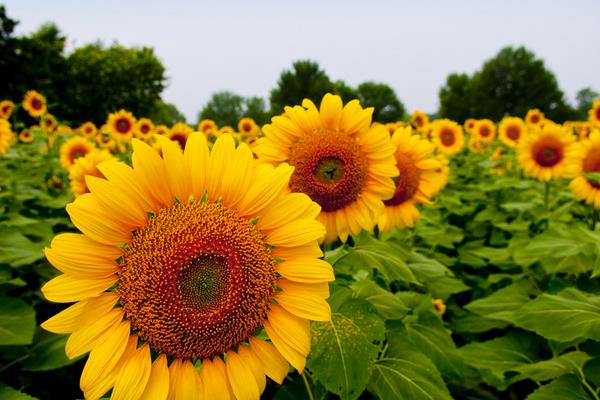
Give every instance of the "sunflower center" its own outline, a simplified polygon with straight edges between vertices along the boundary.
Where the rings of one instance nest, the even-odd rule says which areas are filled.
[[[491,131],[489,127],[485,126],[483,126],[480,130],[480,135],[483,137],[488,137],[490,135]]]
[[[42,109],[43,104],[41,100],[37,98],[36,98],[32,100],[31,105],[33,109],[38,110]]]
[[[599,107],[598,108],[597,107],[595,111],[596,119],[599,120],[600,120],[600,107]]]
[[[76,159],[84,156],[88,153],[88,149],[86,147],[82,146],[74,146],[71,150],[71,161],[77,160]]]
[[[551,167],[557,164],[562,160],[563,156],[562,146],[557,142],[543,142],[533,147],[533,153],[535,161],[542,167]]]
[[[400,173],[399,177],[395,178],[394,179],[396,186],[394,196],[390,199],[383,202],[387,206],[396,206],[412,198],[417,191],[420,177],[420,171],[416,166],[413,158],[405,154],[397,154],[396,157],[397,166]]]
[[[520,131],[519,127],[512,125],[507,128],[506,134],[508,138],[514,141],[518,140],[520,136]]]
[[[595,147],[589,150],[586,156],[583,161],[583,170],[585,173],[594,172],[600,172],[600,148]],[[588,180],[588,183],[593,187],[600,190],[600,183],[594,181]]]
[[[296,168],[290,180],[290,187],[293,192],[301,192],[306,194],[321,206],[322,210],[328,212],[340,209],[356,201],[361,193],[367,174],[368,163],[360,148],[359,143],[353,138],[343,133],[331,131],[317,131],[307,135],[291,146],[289,160],[290,164]]]
[[[150,131],[150,127],[147,125],[142,125],[141,128],[141,132],[145,134],[149,132]]]
[[[530,122],[534,124],[537,124],[538,123],[540,118],[539,115],[535,114],[530,117]]]
[[[415,118],[414,123],[415,121],[415,126],[417,127],[421,127],[423,125],[423,121],[421,117],[419,116]]]
[[[119,133],[123,134],[127,134],[130,131],[131,127],[131,122],[126,118],[119,118],[116,122],[116,129]]]
[[[177,133],[173,133],[170,139],[177,142],[180,146],[183,150],[184,149],[187,141],[187,136],[183,134]]]
[[[2,109],[4,114],[8,114],[10,112],[11,108],[11,106],[9,105],[7,105],[2,108],[4,109]]]
[[[275,292],[275,261],[261,233],[255,226],[232,210],[215,203],[192,202],[180,204],[161,210],[149,220],[146,226],[134,234],[133,239],[126,245],[117,290],[121,297],[121,304],[134,330],[157,351],[179,358],[203,359],[222,354],[250,337],[265,319]]]
[[[248,132],[252,130],[251,129],[252,127],[250,123],[245,123],[244,122],[243,127],[244,132]]]
[[[455,142],[456,141],[455,136],[453,131],[449,129],[443,129],[441,133],[440,134],[440,139],[441,143],[445,146],[452,146]]]

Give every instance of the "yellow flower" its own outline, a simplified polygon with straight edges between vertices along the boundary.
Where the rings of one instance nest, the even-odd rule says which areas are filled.
[[[472,132],[473,136],[479,140],[485,143],[490,143],[494,140],[496,133],[496,127],[493,121],[486,119],[481,119],[476,122],[474,128]]]
[[[27,144],[33,142],[34,138],[34,137],[30,129],[24,129],[20,132],[19,137],[19,142]]]
[[[288,362],[299,371],[303,371],[310,346],[310,320],[327,321],[330,317],[328,282],[334,279],[332,267],[323,259],[317,240],[326,230],[316,219],[320,208],[305,195],[288,191],[288,182],[294,169],[285,163],[276,168],[256,163],[249,148],[243,144],[236,149],[231,135],[221,135],[210,153],[203,134],[192,133],[183,152],[174,142],[157,135],[162,147],[162,158],[146,143],[133,139],[133,168],[120,162],[106,161],[97,166],[105,178],[87,177],[88,192],[66,207],[73,223],[82,233],[59,234],[46,250],[47,258],[62,274],[45,284],[41,290],[49,301],[74,304],[42,324],[42,328],[55,333],[70,334],[66,347],[67,357],[74,358],[91,352],[79,380],[84,397],[98,399],[112,388],[112,399],[258,399],[265,387],[265,375],[281,384],[288,372]]]
[[[73,131],[68,125],[62,124],[56,128],[56,132],[59,134],[71,135],[73,132]]]
[[[11,124],[6,119],[0,118],[0,157],[4,156],[8,152],[10,148],[13,144],[15,140],[15,135],[11,128]]]
[[[146,118],[141,118],[136,122],[134,133],[137,138],[144,140],[149,140],[153,136],[154,132],[154,125],[150,119]]]
[[[167,135],[167,137],[173,141],[177,142],[182,149],[185,148],[186,143],[189,136],[193,131],[191,127],[186,124],[182,122],[178,122],[171,128]]]
[[[222,127],[218,130],[219,135],[221,134],[225,134],[227,133],[232,134],[232,135],[236,133],[234,129],[230,126],[227,125]]]
[[[410,125],[411,125],[417,130],[419,130],[426,126],[429,122],[429,118],[427,114],[419,110],[416,110],[412,115],[410,119]]]
[[[39,117],[46,113],[46,100],[41,94],[34,90],[29,90],[24,97],[23,104],[23,108],[28,112],[30,116],[35,117]]]
[[[543,113],[538,109],[530,109],[527,113],[525,119],[526,124],[532,127],[540,127],[543,123],[545,118]]]
[[[40,120],[40,126],[42,130],[44,133],[48,133],[53,132],[56,127],[57,127],[58,123],[56,119],[52,114],[46,113]]]
[[[538,130],[534,130],[520,141],[517,147],[517,157],[520,165],[526,175],[530,176],[542,181],[547,181],[563,177],[565,166],[565,155],[571,143],[574,142],[574,136],[561,126],[557,125],[548,125]]]
[[[465,131],[470,134],[473,134],[473,131],[477,122],[477,120],[472,118],[470,118],[466,120],[463,125]]]
[[[198,125],[198,130],[207,136],[212,133],[216,131],[217,131],[217,127],[216,123],[212,120],[208,119],[203,119]]]
[[[443,315],[444,314],[446,310],[446,306],[442,299],[433,299],[432,302],[432,304],[437,312],[441,315]]]
[[[431,133],[432,142],[441,153],[447,156],[451,156],[458,153],[463,150],[465,141],[462,127],[455,122],[447,119],[439,119],[441,120],[436,120]]]
[[[161,125],[157,125],[155,129],[155,134],[159,135],[168,136],[169,130],[169,129],[166,125],[160,124]]]
[[[340,96],[325,94],[318,110],[312,101],[305,99],[301,106],[286,107],[284,115],[273,117],[272,123],[263,127],[264,137],[260,139],[255,151],[261,161],[275,165],[288,163],[295,168],[290,181],[290,191],[304,193],[321,206],[320,220],[328,230],[324,241],[330,243],[338,237],[344,242],[350,233],[357,234],[362,230],[372,231],[377,219],[383,211],[383,201],[393,196],[395,188],[392,178],[398,174],[394,157],[394,149],[387,129],[382,125],[370,127],[373,108],[363,109],[357,99],[344,105]]]
[[[600,99],[595,99],[591,108],[588,113],[590,122],[597,127],[600,127]]]
[[[242,118],[238,123],[238,132],[243,135],[249,135],[253,134],[259,129],[255,121],[251,118]]]
[[[130,141],[132,137],[135,125],[136,120],[131,113],[122,109],[117,112],[109,114],[107,122],[107,127],[109,131],[112,135],[115,140],[119,142]]]
[[[8,100],[4,100],[0,101],[0,118],[9,119],[13,111],[14,107],[14,103],[12,101]]]
[[[94,150],[94,145],[89,142],[84,138],[79,136],[75,136],[67,140],[61,145],[59,150],[60,158],[60,162],[62,166],[66,169],[72,166],[74,162],[77,158],[82,157]]]
[[[600,130],[595,130],[587,140],[583,140],[572,145],[569,149],[566,156],[566,171],[565,176],[573,179],[569,186],[576,199],[584,201],[588,204],[593,205],[596,209],[600,208],[600,183],[585,176],[588,173],[600,173]]]
[[[499,129],[499,137],[502,142],[508,146],[513,148],[516,147],[519,142],[527,133],[527,126],[521,118],[508,116],[503,118],[500,124]]]
[[[469,139],[467,144],[468,146],[469,151],[476,153],[480,153],[485,151],[488,147],[488,143],[482,141],[476,136],[471,136]]]
[[[429,141],[412,134],[412,129],[409,127],[396,130],[391,139],[392,143],[397,147],[395,152],[396,164],[400,174],[396,179],[396,187],[394,195],[391,199],[384,201],[385,207],[383,214],[378,218],[378,225],[381,231],[389,231],[395,227],[413,227],[415,222],[421,217],[416,204],[430,204],[429,200],[446,183],[441,173],[442,163],[433,157],[434,147]]]
[[[78,129],[81,135],[87,137],[94,137],[98,134],[98,130],[96,126],[93,122],[88,121],[81,125]]]
[[[93,176],[101,178],[105,178],[98,168],[99,163],[109,160],[116,161],[116,160],[107,150],[93,150],[82,157],[76,158],[69,170],[70,187],[71,191],[75,197],[82,195],[89,192],[86,182],[86,176]]]
[[[101,133],[96,135],[96,142],[101,148],[106,149],[113,149],[115,146],[115,141],[113,140],[111,135],[107,133]]]

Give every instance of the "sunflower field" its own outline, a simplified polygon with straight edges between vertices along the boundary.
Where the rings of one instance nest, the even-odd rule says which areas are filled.
[[[328,93],[317,104],[309,100],[290,106],[264,126],[244,117],[235,128],[203,119],[196,127],[181,123],[165,127],[121,109],[110,114],[102,127],[89,122],[73,127],[54,114],[42,93],[30,89],[23,98],[0,101],[0,399],[6,399],[375,399],[528,399],[533,400],[600,399],[600,226],[600,98],[594,102],[587,121],[552,122],[538,109],[500,120],[469,119],[462,124],[415,111],[408,120],[382,124],[372,121],[373,109]],[[24,113],[37,122],[32,125],[19,118]]]

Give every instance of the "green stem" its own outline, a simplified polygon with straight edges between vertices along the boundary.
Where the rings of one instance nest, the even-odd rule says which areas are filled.
[[[545,208],[548,212],[549,210],[549,201],[550,185],[550,181],[546,181],[545,183],[544,202]]]
[[[19,363],[26,360],[30,357],[30,354],[27,354],[23,356],[12,361],[4,366],[0,367],[0,372],[2,372]]]
[[[585,378],[583,378],[582,381],[581,381],[584,386],[593,396],[595,400],[600,400],[600,397],[599,397],[597,392],[592,388]]]
[[[303,380],[308,396],[309,400],[315,400],[311,389],[310,383],[309,383],[305,373],[301,374]]]
[[[590,228],[593,232],[595,230],[597,221],[598,221],[598,210],[592,205],[591,217],[592,217]]]

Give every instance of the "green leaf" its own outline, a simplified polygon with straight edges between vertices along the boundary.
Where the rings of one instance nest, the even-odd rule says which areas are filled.
[[[431,400],[451,400],[450,395],[434,364],[426,356],[414,351],[404,351],[391,358],[384,358],[376,362],[371,380],[369,384],[369,391],[383,400],[390,399]]]
[[[35,312],[33,308],[22,300],[10,297],[0,298],[0,345],[26,345],[32,343],[36,323],[35,318]]]
[[[559,341],[569,341],[579,338],[586,338],[600,341],[600,306],[590,301],[598,298],[589,298],[574,288],[568,288],[557,295],[543,294],[535,299],[530,301],[514,312],[514,321],[518,326],[535,332],[548,339]]]
[[[311,326],[311,352],[306,365],[313,375],[317,379],[330,391],[338,395],[342,400],[358,398],[366,387],[372,372],[374,362],[378,355],[385,337],[385,326],[383,321],[373,310],[371,305],[362,300],[354,299],[347,301],[337,312],[332,314],[332,319],[328,322],[313,322]]]
[[[588,172],[583,174],[587,180],[597,183],[600,183],[600,173],[598,172]]]
[[[359,298],[361,298],[369,302],[383,318],[392,320],[403,318],[409,310],[399,297],[382,288],[370,279],[362,279],[350,285],[351,287]]]
[[[579,351],[572,351],[551,359],[542,361],[528,365],[520,366],[511,370],[521,373],[518,377],[511,379],[512,383],[524,379],[531,379],[535,381],[545,381],[554,379],[560,376],[575,373],[583,368],[583,365],[592,358],[586,353]]]
[[[43,250],[44,246],[48,243],[40,242],[33,242],[16,230],[5,231],[0,232],[0,263],[5,263],[15,267],[30,264],[44,257]]]
[[[464,316],[450,320],[450,325],[455,332],[466,333],[479,333],[488,331],[492,329],[501,329],[506,327],[509,323],[502,321],[489,319],[473,314],[468,314]]]
[[[73,359],[69,359],[65,353],[65,345],[69,335],[62,335],[52,334],[39,329],[36,333],[34,340],[34,344],[30,350],[30,356],[22,365],[22,370],[33,371],[45,371],[57,369],[77,362],[81,357]]]
[[[5,400],[37,400],[37,398],[31,396],[15,389],[0,382],[0,399]]]
[[[466,309],[487,318],[502,320],[512,323],[513,315],[512,311],[517,309],[530,300],[529,295],[533,289],[531,282],[523,280],[498,290],[494,292],[490,295],[484,298],[473,301],[465,306]]]
[[[572,375],[568,375],[555,380],[539,388],[529,395],[525,400],[565,400],[569,399],[586,400],[592,400],[592,399],[576,377]]]

